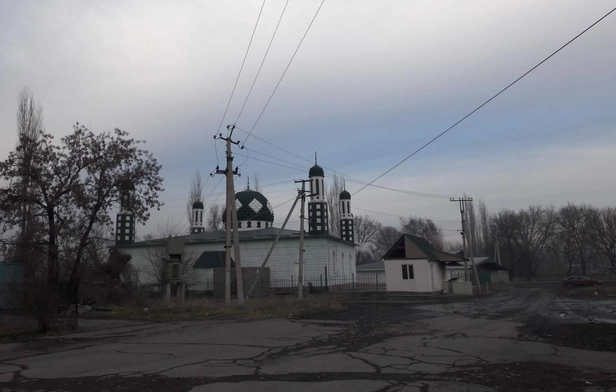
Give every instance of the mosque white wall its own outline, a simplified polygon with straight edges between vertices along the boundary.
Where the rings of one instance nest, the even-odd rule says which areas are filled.
[[[349,243],[345,243],[324,237],[312,238],[305,236],[304,273],[306,277],[315,279],[326,273],[326,266],[328,276],[350,276],[356,274],[355,263],[355,246]],[[299,238],[281,239],[272,253],[267,265],[270,269],[270,278],[275,279],[284,279],[297,278],[299,269]],[[166,249],[160,246],[154,247],[135,246],[128,248],[121,248],[121,251],[131,256],[131,266],[138,272],[140,283],[145,284],[157,283],[155,271],[150,261]],[[240,243],[242,267],[260,267],[264,260],[273,242],[271,239],[261,241],[246,241]],[[185,248],[185,257],[193,263],[204,251],[224,251],[224,243],[199,243],[195,244],[187,244]],[[193,274],[193,278],[198,280],[198,284],[205,284],[207,279],[212,279],[211,270],[199,270]]]

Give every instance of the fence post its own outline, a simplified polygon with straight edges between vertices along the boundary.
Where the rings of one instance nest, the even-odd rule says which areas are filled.
[[[380,291],[379,290],[378,274],[378,273],[379,272],[375,273],[376,283],[376,292]]]
[[[356,287],[355,282],[355,276],[356,275],[352,274],[352,287],[355,292]]]
[[[329,291],[328,286],[328,277],[327,266],[325,266],[325,290],[328,291]]]
[[[321,273],[320,278],[320,282],[319,287],[323,287],[323,276]]]
[[[291,277],[291,287],[292,289],[295,285],[294,284],[294,279],[292,274]]]

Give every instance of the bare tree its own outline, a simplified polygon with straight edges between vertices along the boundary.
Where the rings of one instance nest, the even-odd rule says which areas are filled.
[[[331,184],[327,188],[326,194],[327,202],[329,209],[329,234],[336,237],[340,237],[340,215],[338,206],[340,193],[344,190],[344,182],[343,178],[334,172]]]
[[[186,209],[186,215],[188,219],[189,223],[189,227],[191,227],[193,222],[192,223],[193,216],[192,209],[193,203],[198,201],[203,202],[203,190],[204,184],[199,170],[197,169],[192,179],[191,184],[189,188],[189,195],[187,200]]]
[[[493,229],[498,238],[502,256],[509,271],[510,278],[515,277],[516,268],[520,261],[520,251],[518,246],[519,240],[520,226],[521,224],[519,215],[515,211],[507,210],[505,209],[492,216],[491,220]]]
[[[18,158],[18,163],[24,173],[31,171],[33,162],[34,150],[43,130],[42,106],[36,101],[31,91],[26,87],[21,90],[18,100],[18,107],[16,119],[18,139],[17,151],[19,151]],[[25,267],[25,278],[28,279],[36,268],[33,262],[35,258],[31,257],[32,249],[27,245],[33,241],[34,235],[35,216],[32,211],[32,207],[31,203],[23,203],[21,206],[21,219],[15,255],[16,259],[15,261],[24,263]],[[21,189],[23,201],[31,198],[28,196],[33,192],[32,183],[27,175],[23,175],[17,180]]]
[[[559,210],[558,217],[559,228],[563,235],[567,246],[572,247],[575,251],[575,258],[580,265],[582,274],[586,276],[589,260],[592,256],[593,249],[596,244],[596,228],[600,223],[600,217],[598,211],[587,205],[577,206],[569,203]],[[570,263],[569,275],[571,273],[572,267]],[[573,256],[569,260],[574,261]]]
[[[224,209],[223,205],[219,204],[212,204],[208,210],[206,224],[206,231],[216,231],[222,229],[222,220]]]
[[[260,182],[258,174],[254,174],[253,179],[253,188],[256,192],[260,192]]]
[[[361,246],[367,244],[371,244],[375,236],[381,228],[381,224],[375,220],[371,219],[367,214],[363,216],[354,216],[353,220],[354,224],[353,229],[354,227],[355,241]]]
[[[167,264],[169,260],[169,256],[166,252],[166,245],[162,242],[160,246],[148,248],[145,253],[146,264],[144,267],[143,272],[153,281],[158,285],[162,286],[168,279],[167,272]],[[181,268],[183,279],[189,287],[197,282],[198,278],[193,266],[197,258],[197,254],[193,252],[186,252],[182,259]]]
[[[402,234],[402,232],[396,228],[389,226],[383,226],[376,234],[371,245],[371,249],[374,256],[374,260],[378,261],[382,259],[385,254],[394,244],[398,240]]]
[[[553,207],[531,206],[528,209],[519,211],[520,220],[519,235],[520,260],[523,267],[524,266],[528,277],[532,278],[536,278],[541,265],[545,260],[543,259],[548,241],[555,232],[557,224],[557,214]]]
[[[479,199],[478,202],[478,217],[479,225],[481,232],[481,238],[482,248],[477,250],[478,253],[487,256],[493,254],[494,248],[494,237],[492,233],[491,234],[489,219],[490,221],[490,215],[486,204],[483,200]]]
[[[593,239],[598,253],[608,259],[612,268],[616,268],[616,208],[604,208],[599,211],[599,220],[594,228]]]
[[[400,221],[403,233],[421,237],[425,239],[438,249],[442,249],[444,240],[442,231],[431,219],[418,217],[414,217],[404,218],[400,218]]]

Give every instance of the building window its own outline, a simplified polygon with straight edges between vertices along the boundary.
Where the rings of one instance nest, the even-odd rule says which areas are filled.
[[[242,223],[240,220],[238,223],[238,228],[241,228],[242,227]]]
[[[249,221],[247,223],[247,228],[251,228],[252,227],[252,223],[253,222]]]
[[[257,228],[261,228],[261,223],[259,220],[257,223]]]
[[[404,280],[407,280],[414,279],[414,274],[413,265],[402,265],[402,276]]]
[[[268,228],[269,226],[268,222],[266,222],[265,227]]]

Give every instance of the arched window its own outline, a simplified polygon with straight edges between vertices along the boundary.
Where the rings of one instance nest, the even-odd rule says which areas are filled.
[[[261,228],[261,221],[258,221],[257,224],[257,228]]]
[[[251,228],[252,227],[252,223],[253,222],[249,221],[247,223],[247,228]]]
[[[242,223],[240,220],[238,223],[238,228],[241,228],[242,227]]]
[[[269,226],[268,222],[266,222],[265,227],[268,228]]]

